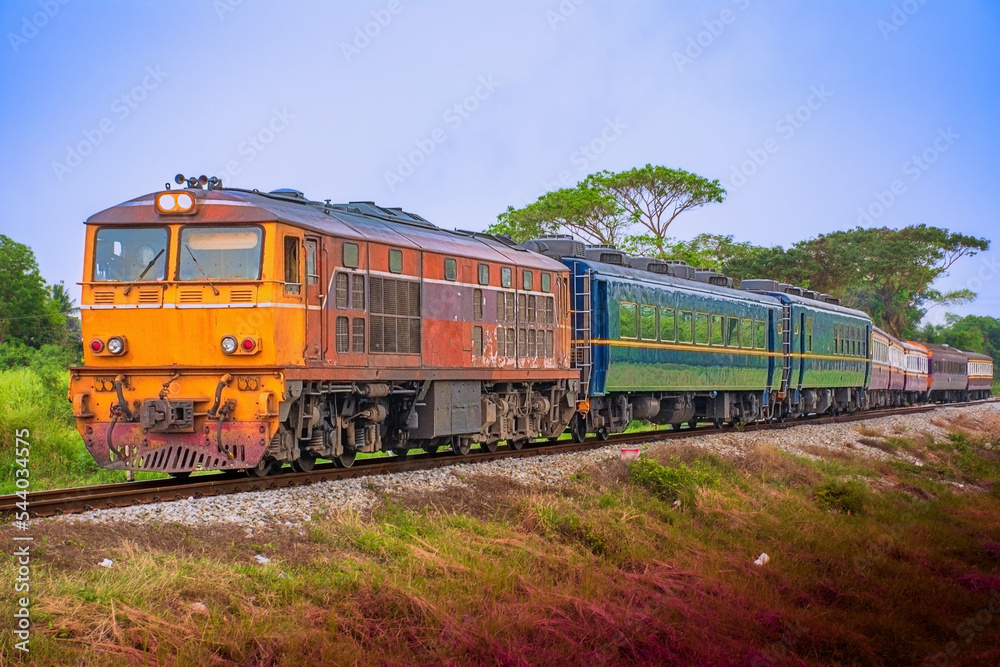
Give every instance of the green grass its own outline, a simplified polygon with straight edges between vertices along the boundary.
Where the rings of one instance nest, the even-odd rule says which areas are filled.
[[[762,446],[731,462],[694,447],[656,445],[634,463],[615,461],[578,473],[564,488],[523,488],[505,479],[468,477],[469,490],[388,497],[365,515],[322,508],[301,534],[284,529],[247,537],[241,528],[44,523],[36,527],[32,656],[37,664],[522,664],[923,664],[955,641],[958,651],[949,665],[1000,664],[1000,627],[993,621],[966,638],[955,629],[990,605],[991,590],[1000,590],[1000,458],[985,446],[996,424],[986,424],[981,431],[956,431],[949,441],[929,448],[910,441],[898,446],[929,461],[925,466],[902,466],[861,458],[814,461]],[[0,578],[12,580],[16,563],[0,559]],[[116,560],[110,571],[95,566],[104,556]],[[252,563],[257,552],[272,559],[265,567]],[[762,551],[772,560],[764,567],[752,563]],[[10,618],[9,599],[3,599],[0,614]],[[0,646],[0,663],[13,655]],[[961,488],[943,477],[967,480]]]
[[[17,432],[25,430],[29,431],[30,455],[27,462],[30,473],[31,490],[38,490],[125,481],[125,472],[104,470],[98,467],[89,453],[76,429],[67,395],[68,387],[68,372],[46,368],[18,368],[0,371],[0,477],[0,496],[16,492],[16,470],[21,467],[16,457],[15,441]],[[163,476],[150,473],[138,473],[137,478],[143,479]]]

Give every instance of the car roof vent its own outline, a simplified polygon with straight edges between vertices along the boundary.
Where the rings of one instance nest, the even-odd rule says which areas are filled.
[[[804,289],[802,294],[804,298],[815,300],[819,300],[819,295],[816,291],[808,290]]]
[[[306,198],[303,192],[289,188],[281,188],[270,191],[268,194],[273,195],[303,200],[307,199]]]
[[[576,258],[585,258],[585,245],[575,239],[570,235],[553,235],[524,242],[517,247],[536,252],[557,259],[561,259],[565,257]]]
[[[841,299],[827,294],[820,295],[820,299],[826,303],[833,305],[841,305]]]
[[[772,292],[779,291],[779,284],[777,281],[764,279],[749,279],[741,281],[740,289],[746,291],[751,291]]]
[[[585,250],[585,257],[589,260],[619,266],[629,266],[626,254],[611,245],[603,244],[587,246]]]
[[[802,288],[796,287],[789,284],[781,284],[780,287],[781,291],[787,294],[801,297],[803,294]]]
[[[695,280],[695,269],[682,260],[667,260],[669,275],[679,278],[689,280]]]
[[[695,280],[712,285],[723,287],[732,287],[732,279],[713,270],[707,269],[697,269],[695,272]]]
[[[631,268],[650,272],[663,275],[669,275],[669,264],[663,260],[646,257],[631,258],[630,264]]]

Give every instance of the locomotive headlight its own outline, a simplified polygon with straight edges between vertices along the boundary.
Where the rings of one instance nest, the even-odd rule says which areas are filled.
[[[119,355],[125,352],[125,341],[120,337],[113,337],[108,340],[107,347],[108,352],[113,355]]]
[[[226,354],[233,354],[237,349],[238,343],[235,337],[231,336],[224,336],[221,341],[221,347],[222,351]]]
[[[161,212],[171,212],[176,206],[176,199],[174,195],[169,193],[160,195],[157,199],[157,206]]]
[[[159,194],[155,199],[157,211],[164,214],[180,214],[191,213],[194,209],[195,201],[193,196],[186,192],[175,193],[169,192]]]

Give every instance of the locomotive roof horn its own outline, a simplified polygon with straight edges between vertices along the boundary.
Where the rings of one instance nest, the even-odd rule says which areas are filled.
[[[222,180],[214,176],[210,177],[203,175],[187,178],[181,173],[177,173],[173,181],[180,186],[186,184],[188,188],[202,189],[207,185],[209,189],[222,189]]]

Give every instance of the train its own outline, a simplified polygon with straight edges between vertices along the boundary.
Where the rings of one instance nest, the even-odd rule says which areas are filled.
[[[680,262],[630,256],[611,246],[589,246],[562,234],[523,243],[481,232],[442,229],[416,214],[362,200],[343,204],[311,200],[295,189],[263,191],[224,187],[218,179],[176,177],[175,184],[96,213],[87,220],[81,305],[84,351],[82,366],[71,368],[69,396],[84,445],[100,466],[116,470],[164,472],[179,478],[201,470],[236,470],[263,477],[282,470],[310,471],[319,458],[349,468],[360,454],[450,450],[459,455],[558,439],[568,432],[580,442],[591,432],[604,440],[637,419],[678,428],[709,422],[719,426],[924,402],[982,400],[992,393],[993,359],[941,346],[900,341],[874,326],[868,314],[842,306],[836,298],[769,280],[743,280],[736,289],[732,278]]]

